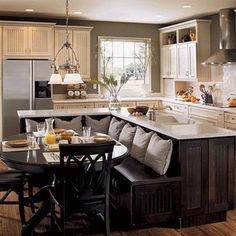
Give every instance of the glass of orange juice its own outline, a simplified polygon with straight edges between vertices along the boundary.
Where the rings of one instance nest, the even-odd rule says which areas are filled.
[[[55,144],[56,142],[56,136],[54,132],[53,125],[54,119],[52,118],[47,118],[49,119],[45,119],[46,125],[46,130],[45,134],[44,143],[48,145],[49,144]]]
[[[56,135],[52,133],[48,133],[47,135],[46,133],[44,140],[45,144],[55,144],[56,142]]]

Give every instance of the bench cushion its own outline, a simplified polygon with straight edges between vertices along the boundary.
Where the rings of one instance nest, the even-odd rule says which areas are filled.
[[[110,116],[103,118],[99,120],[95,119],[90,118],[92,117],[86,116],[85,115],[86,122],[86,126],[92,127],[91,128],[92,132],[97,132],[106,134],[108,133],[108,129],[110,124],[111,117]]]
[[[130,156],[127,156],[123,161],[122,163],[114,167],[115,170],[119,172],[123,176],[131,182],[133,183],[144,182],[148,181],[152,179],[155,179],[160,177],[160,175],[158,174],[153,170],[149,167],[139,162],[135,159]]]
[[[154,132],[145,132],[141,127],[137,127],[136,132],[134,137],[133,142],[130,153],[132,157],[133,157],[142,163],[144,162],[144,159],[146,152],[148,144],[153,133]]]
[[[81,118],[83,117],[79,116],[77,117],[76,117],[69,121],[64,120],[57,118],[55,118],[55,128],[63,128],[69,130],[74,130],[76,132],[81,132],[82,128]]]
[[[161,139],[156,133],[154,134],[153,134],[148,145],[146,155],[145,154],[144,164],[150,167],[158,173],[158,174],[163,175],[165,174],[169,166],[172,152],[173,145],[171,140],[165,140]]]
[[[119,142],[120,142],[127,147],[130,152],[131,148],[133,141],[134,136],[136,131],[136,127],[132,127],[128,122],[123,128],[120,134],[119,138]]]
[[[119,137],[123,127],[125,124],[125,122],[123,120],[119,121],[118,121],[114,116],[111,120],[108,132],[108,136],[109,135],[113,138],[117,140],[119,140]]]

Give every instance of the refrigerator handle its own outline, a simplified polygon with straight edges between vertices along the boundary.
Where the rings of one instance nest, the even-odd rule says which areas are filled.
[[[33,69],[33,61],[31,61],[30,66],[30,76],[31,74],[30,81],[30,97],[29,106],[30,110],[34,109],[34,86],[35,88],[34,81],[34,77],[33,72],[34,74]]]

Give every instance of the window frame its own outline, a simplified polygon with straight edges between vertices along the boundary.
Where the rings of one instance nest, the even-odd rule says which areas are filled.
[[[128,42],[137,42],[137,43],[146,41],[145,42],[145,43],[149,42],[151,46],[151,38],[147,38],[131,37],[123,37],[117,36],[119,37],[113,36],[98,36],[98,47],[100,48],[102,39],[103,40],[112,40]],[[146,90],[148,90],[148,92],[151,92],[151,77],[152,61],[150,61],[146,73],[146,77],[143,85],[145,86]],[[122,96],[126,96],[126,91],[128,95],[129,93],[129,96],[137,96],[137,90],[135,89],[128,89],[124,87],[120,93]],[[102,75],[101,66],[101,58],[99,54],[98,56],[98,78],[99,80],[101,73]],[[122,56],[123,60],[127,57]],[[101,93],[100,89],[99,88],[99,93]],[[141,90],[141,88],[139,92],[143,92]],[[151,53],[150,51],[147,53]]]

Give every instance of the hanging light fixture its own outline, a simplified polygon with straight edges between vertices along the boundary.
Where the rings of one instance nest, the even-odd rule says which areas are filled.
[[[53,72],[53,73],[50,78],[49,84],[72,84],[83,83],[83,81],[80,74],[79,73],[79,68],[80,68],[78,59],[77,58],[76,54],[71,45],[69,42],[68,17],[69,19],[68,12],[68,0],[66,0],[66,41],[59,50],[56,54],[52,64]],[[64,64],[60,65],[56,65],[56,61],[59,54],[63,54],[66,55],[66,59]],[[62,75],[64,75],[64,82],[62,79]],[[72,61],[72,60],[72,56],[74,60],[74,65]]]

